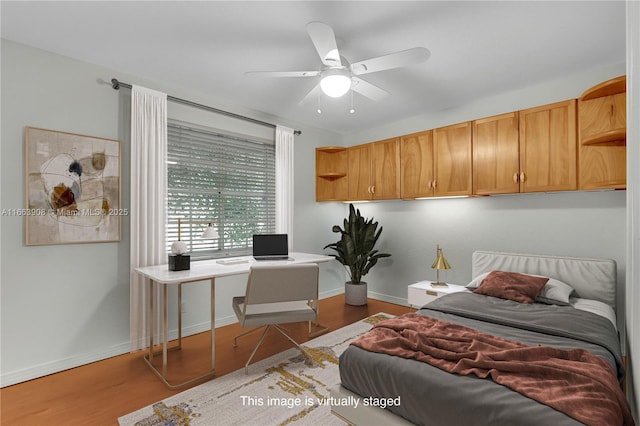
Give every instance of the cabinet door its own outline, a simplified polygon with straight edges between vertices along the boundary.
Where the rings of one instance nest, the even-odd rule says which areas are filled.
[[[472,195],[472,155],[471,122],[467,122],[436,129],[434,129],[434,136],[435,173],[434,186],[435,196],[449,196]]]
[[[518,112],[496,116],[474,121],[473,126],[473,193],[480,195],[515,193],[519,192],[519,141]]]
[[[434,195],[433,184],[434,171],[433,148],[433,132],[430,130],[423,132],[401,137],[401,198],[408,199],[422,197],[430,197]]]
[[[373,199],[396,199],[400,198],[400,146],[399,137],[387,140],[375,142],[371,144],[371,168],[372,186],[371,190]]]
[[[371,163],[370,144],[366,144],[347,148],[348,158],[348,198],[353,201],[362,200],[367,200],[371,199],[371,180],[370,175]]]
[[[520,130],[521,192],[565,191],[577,189],[577,155],[576,120],[576,99],[552,104],[520,111]]]
[[[595,189],[626,189],[626,93],[620,93],[613,95],[578,102],[579,115],[580,149],[579,153],[580,173],[580,189],[586,190]]]

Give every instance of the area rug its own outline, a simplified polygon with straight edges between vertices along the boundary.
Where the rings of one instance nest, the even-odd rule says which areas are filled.
[[[329,387],[339,383],[338,358],[353,340],[370,330],[374,323],[394,316],[386,313],[379,313],[307,342],[303,345],[313,356],[314,362],[310,363],[296,347],[250,365],[249,375],[245,375],[244,369],[220,377],[124,416],[118,419],[120,426],[185,425],[193,426],[232,425],[346,425],[330,413]]]

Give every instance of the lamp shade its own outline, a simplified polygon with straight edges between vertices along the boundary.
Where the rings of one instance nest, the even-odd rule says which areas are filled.
[[[325,94],[330,97],[337,98],[343,96],[350,90],[352,82],[347,70],[341,69],[330,69],[323,72],[321,81],[320,82],[320,87]]]
[[[442,253],[442,251],[440,247],[438,245],[437,250],[437,256],[434,262],[431,267],[433,269],[442,270],[446,270],[451,269],[451,267]]]
[[[209,225],[205,230],[201,236],[201,238],[206,239],[215,239],[219,238],[219,235],[216,229]]]

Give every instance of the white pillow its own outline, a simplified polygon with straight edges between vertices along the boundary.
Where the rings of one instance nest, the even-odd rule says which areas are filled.
[[[563,282],[550,277],[549,279],[536,299],[536,302],[559,305],[570,305],[569,299],[574,290],[571,286]],[[479,287],[482,282],[490,272],[486,272],[474,278],[466,287],[472,289]],[[529,275],[540,277],[540,275],[526,274]]]

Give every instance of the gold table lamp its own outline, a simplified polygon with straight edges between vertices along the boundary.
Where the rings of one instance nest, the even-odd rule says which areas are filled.
[[[437,245],[437,256],[434,262],[431,267],[432,269],[436,269],[437,275],[436,282],[431,282],[431,287],[449,287],[445,282],[440,282],[439,277],[439,270],[447,270],[451,269],[451,267],[444,256],[441,249],[439,245]]]

